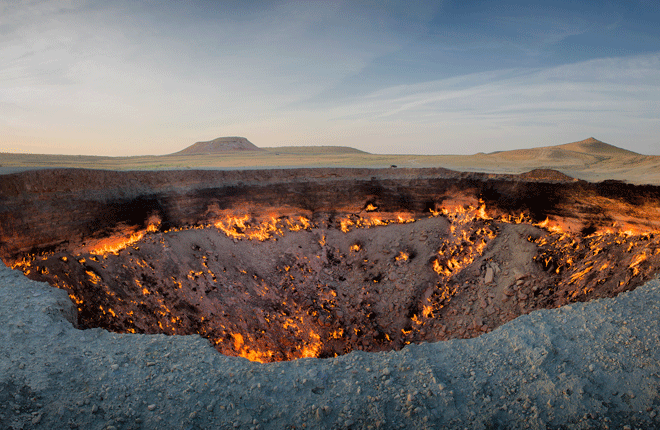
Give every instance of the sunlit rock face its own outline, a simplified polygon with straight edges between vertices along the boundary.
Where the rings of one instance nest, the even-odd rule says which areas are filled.
[[[4,262],[30,277],[66,290],[78,307],[81,328],[101,327],[120,332],[201,334],[222,353],[267,362],[309,357],[331,357],[355,350],[376,351],[399,349],[408,343],[474,337],[532,310],[613,295],[635,287],[656,274],[660,265],[660,238],[657,234],[660,208],[660,189],[609,182],[594,184],[579,182],[553,171],[537,171],[519,176],[456,173],[442,169],[302,169],[292,170],[173,172],[113,172],[82,170],[38,171],[0,177],[0,248]]]

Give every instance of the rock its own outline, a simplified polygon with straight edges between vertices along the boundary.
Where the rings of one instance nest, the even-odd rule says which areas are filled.
[[[156,409],[158,407],[154,404],[149,404],[151,405],[148,405],[147,409],[150,411],[152,411]]]
[[[530,275],[526,272],[522,272],[519,270],[515,269],[513,270],[515,277],[516,280],[521,280],[526,278]]]
[[[484,282],[487,284],[489,284],[493,282],[494,276],[494,272],[493,268],[489,266],[488,268],[487,266],[486,273],[484,278]]]

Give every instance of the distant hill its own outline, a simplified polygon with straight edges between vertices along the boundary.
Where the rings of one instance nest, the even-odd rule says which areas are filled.
[[[591,137],[584,140],[561,145],[515,150],[494,152],[489,154],[484,155],[501,160],[514,161],[535,161],[538,163],[550,164],[558,163],[562,165],[566,163],[591,163],[598,162],[610,159],[614,157],[621,157],[640,156],[640,154],[610,145]]]
[[[581,141],[555,146],[555,148],[594,155],[605,155],[612,156],[616,155],[619,156],[640,155],[638,153],[620,148],[603,142],[591,137]]]
[[[203,155],[214,154],[238,151],[263,151],[263,149],[257,147],[247,139],[243,137],[221,137],[210,141],[198,142],[178,152],[171,154],[172,155]]]

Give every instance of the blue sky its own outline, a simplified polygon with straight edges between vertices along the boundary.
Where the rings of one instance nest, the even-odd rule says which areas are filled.
[[[656,0],[606,1],[462,1],[414,2],[392,1],[180,1],[132,0],[128,1],[0,0],[0,151],[121,156],[172,153],[197,141],[223,136],[245,136],[258,146],[345,145],[376,153],[467,154],[568,143],[592,136],[611,144],[645,154],[660,154],[660,4]]]

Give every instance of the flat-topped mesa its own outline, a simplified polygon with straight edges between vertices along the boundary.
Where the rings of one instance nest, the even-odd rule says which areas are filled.
[[[170,155],[204,155],[240,151],[263,151],[263,149],[259,148],[244,137],[221,137],[208,141],[198,142],[182,150]]]

